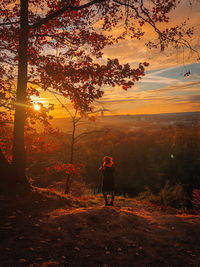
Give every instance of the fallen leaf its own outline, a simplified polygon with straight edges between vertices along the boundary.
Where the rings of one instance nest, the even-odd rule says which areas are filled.
[[[3,225],[5,226],[10,226],[11,224],[11,222],[8,222]]]
[[[180,246],[180,244],[179,243],[175,243],[174,246],[175,248]]]
[[[34,259],[37,261],[42,261],[44,259],[39,257]]]
[[[23,236],[21,236],[16,239],[22,240],[26,237]]]
[[[28,261],[25,259],[19,259],[20,264],[21,263],[24,263]]]

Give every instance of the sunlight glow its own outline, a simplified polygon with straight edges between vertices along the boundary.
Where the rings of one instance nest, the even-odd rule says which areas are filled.
[[[37,103],[32,104],[34,105],[34,109],[37,111],[39,111],[41,107],[39,107],[41,106]]]

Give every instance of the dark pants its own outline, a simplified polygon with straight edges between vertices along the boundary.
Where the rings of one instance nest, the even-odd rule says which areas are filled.
[[[114,200],[114,191],[109,192],[103,191],[103,194],[106,205],[108,204],[108,199],[107,194],[111,194],[111,202],[109,203],[113,204]]]

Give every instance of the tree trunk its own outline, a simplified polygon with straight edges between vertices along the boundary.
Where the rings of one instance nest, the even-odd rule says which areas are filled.
[[[20,19],[21,17],[20,26],[19,47],[18,58],[19,56],[18,69],[18,77],[17,86],[16,101],[16,105],[14,123],[14,127],[13,150],[13,162],[12,162],[15,173],[15,177],[16,181],[15,181],[19,186],[23,186],[30,187],[28,182],[25,174],[26,162],[26,156],[24,144],[24,130],[26,115],[26,99],[27,77],[27,67],[28,63],[27,61],[28,39],[28,35],[29,31],[28,24],[28,0],[20,0],[21,9],[20,12]]]
[[[11,180],[13,176],[13,172],[12,165],[8,163],[8,162],[5,157],[0,147],[0,168],[1,172],[0,173],[0,191],[3,192],[8,191],[11,185]]]
[[[72,132],[71,143],[70,158],[70,164],[73,164],[74,154],[74,147],[75,137],[76,125],[75,118],[73,118],[73,127]]]
[[[73,118],[73,126],[72,133],[71,142],[70,157],[70,164],[73,164],[74,150],[75,134],[76,129],[76,125],[75,118]],[[67,174],[66,183],[65,190],[65,194],[69,194],[70,190],[70,185],[71,175],[69,174]]]

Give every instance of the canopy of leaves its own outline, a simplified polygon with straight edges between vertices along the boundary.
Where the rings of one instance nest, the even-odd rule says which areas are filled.
[[[169,12],[176,7],[179,1],[175,0],[158,0],[154,1],[132,0],[97,0],[89,1],[71,0],[67,1],[59,0],[24,0],[20,2],[16,0],[5,0],[0,2],[0,60],[1,64],[0,69],[0,88],[1,106],[8,108],[13,108],[13,104],[15,100],[15,89],[17,77],[18,49],[19,45],[20,23],[20,4],[28,2],[28,13],[29,21],[27,31],[29,35],[28,46],[28,61],[29,65],[28,80],[28,86],[32,88],[30,93],[35,94],[34,90],[35,86],[46,90],[50,88],[58,91],[65,96],[70,98],[73,103],[75,108],[81,111],[88,111],[93,101],[100,98],[103,94],[102,88],[106,86],[120,86],[125,90],[133,86],[144,74],[145,68],[149,64],[146,62],[142,63],[136,68],[131,68],[129,64],[121,65],[117,59],[102,59],[102,49],[106,46],[115,44],[126,37],[140,39],[144,33],[144,25],[148,23],[158,34],[158,42],[154,44],[149,42],[150,46],[159,46],[162,50],[172,42],[175,46],[181,42],[188,47],[190,45],[183,39],[184,35],[191,36],[193,31],[190,29],[186,31],[179,27],[169,28],[161,31],[156,25],[160,23],[167,23],[169,20]],[[121,27],[124,26],[124,30],[117,36],[112,36],[112,30],[116,27]]]

